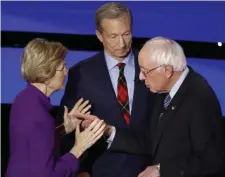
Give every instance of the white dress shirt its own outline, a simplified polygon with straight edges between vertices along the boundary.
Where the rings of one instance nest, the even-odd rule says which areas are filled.
[[[124,68],[124,75],[126,79],[128,91],[129,101],[129,105],[130,113],[131,113],[133,101],[134,87],[135,70],[134,57],[133,52],[132,52],[120,63],[124,63],[126,64]],[[120,62],[111,56],[107,54],[106,50],[105,53],[104,51],[107,66],[111,80],[116,97],[117,97],[117,89],[119,73],[119,69],[118,66],[115,66]]]
[[[181,75],[172,88],[169,93],[169,94],[171,98],[171,101],[175,95],[183,82],[189,72],[189,68],[187,66],[184,71],[183,71]]]

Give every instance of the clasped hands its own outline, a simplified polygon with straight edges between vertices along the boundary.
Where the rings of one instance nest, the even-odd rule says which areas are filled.
[[[78,100],[71,111],[69,112],[68,113],[68,109],[65,105],[64,108],[64,125],[65,131],[67,134],[73,132],[79,124],[80,126],[81,124],[81,128],[85,129],[96,119],[100,121],[100,119],[95,116],[90,115],[90,112],[91,105],[90,105],[88,100],[86,101],[82,98]],[[91,116],[89,117],[82,117],[82,115],[89,115]],[[103,123],[104,125],[104,122]],[[106,127],[106,124],[105,125]]]
[[[91,115],[89,111],[87,114],[77,111],[76,110],[73,114],[73,116],[75,116],[78,120],[79,118],[81,122],[82,120],[82,127],[86,129],[93,121],[97,119],[100,120],[97,116]],[[159,165],[155,165],[151,166],[146,167],[146,169],[139,174],[138,177],[160,177],[160,174]],[[105,136],[110,136],[112,131],[112,127],[110,125],[106,125],[106,127],[104,133]]]

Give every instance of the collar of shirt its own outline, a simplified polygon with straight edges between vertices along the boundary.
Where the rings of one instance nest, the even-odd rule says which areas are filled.
[[[111,56],[105,51],[104,52],[105,58],[108,70],[110,70],[114,68],[119,62],[120,64],[120,61],[119,61]],[[134,67],[134,56],[132,50],[126,58],[123,58],[125,59],[121,62],[123,63],[127,64],[125,65],[127,66]]]
[[[187,66],[175,84],[172,88],[170,92],[169,93],[169,94],[171,98],[172,99],[175,95],[183,82],[189,72],[189,68]]]
[[[30,83],[28,81],[27,85],[27,89],[31,91],[36,98],[38,98],[39,101],[45,106],[47,110],[51,110],[53,106],[51,105],[50,98],[48,97],[37,88]]]

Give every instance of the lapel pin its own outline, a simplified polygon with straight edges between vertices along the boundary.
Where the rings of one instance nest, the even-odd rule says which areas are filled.
[[[171,109],[174,110],[175,110],[175,106],[172,106]]]

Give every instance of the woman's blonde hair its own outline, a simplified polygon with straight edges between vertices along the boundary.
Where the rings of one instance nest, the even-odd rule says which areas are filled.
[[[22,64],[21,69],[22,75],[26,81],[27,81],[31,83],[44,83],[50,79],[55,75],[57,69],[64,60],[66,56],[68,51],[66,47],[65,47],[59,42],[51,42],[44,39],[36,38],[29,42],[25,48],[24,49],[21,57],[22,59]]]

